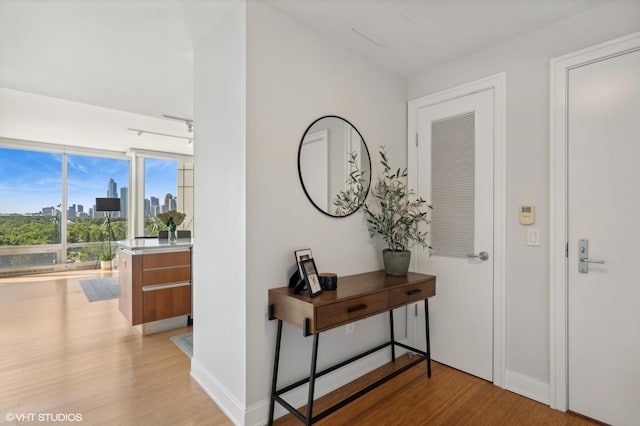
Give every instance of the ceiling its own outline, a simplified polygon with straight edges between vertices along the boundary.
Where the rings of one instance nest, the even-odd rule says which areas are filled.
[[[193,118],[193,52],[239,0],[0,0],[0,87],[8,88],[157,117],[164,115]],[[537,29],[604,3],[610,0],[255,0],[266,1],[338,43],[401,75],[409,77],[473,52]]]

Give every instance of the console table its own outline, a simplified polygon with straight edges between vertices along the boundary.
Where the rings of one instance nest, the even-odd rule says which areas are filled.
[[[436,276],[412,273],[402,277],[387,276],[382,270],[338,278],[338,290],[326,291],[314,298],[299,294],[295,294],[292,288],[282,287],[269,290],[269,320],[278,320],[269,415],[269,425],[273,424],[275,401],[307,425],[317,422],[380,385],[424,360],[427,364],[427,375],[431,377],[431,368],[428,313],[428,298],[435,295]],[[320,413],[313,415],[314,387],[315,379],[389,346],[391,347],[391,359],[395,362],[395,346],[399,346],[420,355],[409,363]],[[316,371],[319,335],[321,332],[384,312],[389,312],[390,340],[351,358],[321,371]],[[277,383],[283,321],[302,329],[304,336],[313,335],[310,376],[277,390]],[[424,300],[426,340],[426,352],[395,341],[393,322],[393,309]],[[281,395],[309,382],[307,411],[305,416],[283,399]]]

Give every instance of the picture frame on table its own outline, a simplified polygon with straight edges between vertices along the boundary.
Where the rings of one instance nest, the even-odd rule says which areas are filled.
[[[301,261],[301,265],[304,279],[309,296],[313,298],[314,297],[322,293],[323,291],[320,281],[319,275],[313,258],[309,258]]]
[[[308,249],[303,249],[294,251],[294,254],[298,268],[298,271],[300,280],[304,280],[304,276],[301,264],[302,261],[313,258],[312,252],[310,248],[306,248]]]

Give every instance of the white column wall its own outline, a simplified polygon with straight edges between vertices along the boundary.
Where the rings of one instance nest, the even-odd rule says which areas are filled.
[[[246,116],[245,7],[242,1],[195,53],[195,86],[194,119],[196,123],[194,147],[195,223],[193,266],[194,349],[191,374],[236,424],[242,424],[246,402],[246,269]]]

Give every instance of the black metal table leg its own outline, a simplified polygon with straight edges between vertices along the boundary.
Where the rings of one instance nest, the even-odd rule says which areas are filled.
[[[431,377],[431,361],[430,344],[429,321],[429,316],[428,299],[424,299],[425,317],[425,322],[426,344],[426,349],[427,369],[427,373],[428,377]]]
[[[275,399],[277,388],[277,380],[278,374],[279,360],[281,341],[282,329],[283,321],[279,319],[278,323],[276,341],[272,382],[269,413],[268,424],[270,426],[273,424],[275,403]]]
[[[390,318],[390,329],[391,343],[391,347],[392,361],[395,362],[395,346],[394,329],[393,310],[389,310]]]
[[[318,351],[318,347],[319,333],[314,334],[311,364],[309,380],[308,399],[307,412],[306,421],[306,425],[311,425],[312,423],[313,406],[314,392],[314,388],[316,376],[317,356]]]

